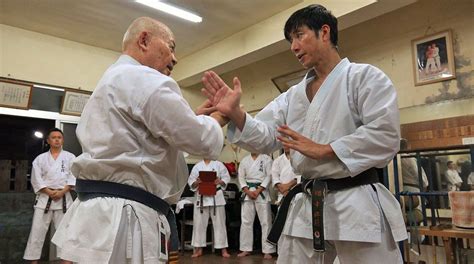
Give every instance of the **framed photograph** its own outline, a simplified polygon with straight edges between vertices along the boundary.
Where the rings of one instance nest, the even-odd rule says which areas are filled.
[[[0,82],[0,107],[7,107],[21,109],[29,109],[31,104],[32,90],[33,85],[7,80],[3,80],[3,78]]]
[[[413,40],[412,43],[412,48],[414,69],[415,86],[447,80],[455,78],[455,68],[453,51],[452,36],[451,30],[448,30],[441,32]]]
[[[63,97],[61,108],[61,114],[72,115],[80,116],[86,104],[92,93],[87,91],[73,90],[65,90],[65,93]]]
[[[285,92],[292,86],[298,83],[303,79],[306,74],[308,70],[304,69],[294,72],[293,72],[280,76],[271,79],[277,88],[281,93]]]

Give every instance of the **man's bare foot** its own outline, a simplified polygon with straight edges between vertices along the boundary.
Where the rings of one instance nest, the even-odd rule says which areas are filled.
[[[191,257],[193,258],[196,258],[202,256],[203,252],[202,254],[202,248],[196,248],[194,254],[193,253]]]
[[[221,250],[221,253],[222,257],[227,258],[231,257],[230,256],[230,255],[227,250],[228,249],[224,248]]]
[[[251,254],[251,252],[243,251],[241,252],[236,256],[239,257],[243,257],[247,256]]]
[[[264,254],[264,259],[272,259],[272,255],[270,254]]]

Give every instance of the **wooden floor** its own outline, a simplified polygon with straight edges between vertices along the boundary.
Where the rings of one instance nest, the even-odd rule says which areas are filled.
[[[214,253],[206,249],[203,256],[196,258],[191,258],[192,251],[186,251],[184,255],[179,254],[179,264],[212,264],[216,263],[223,264],[274,264],[276,261],[276,256],[269,260],[263,260],[263,254],[259,253],[255,253],[251,255],[244,257],[238,258],[237,256],[238,252],[230,251],[231,257],[229,258],[222,258],[220,255],[220,250],[218,250]],[[60,261],[40,261],[40,264],[60,264]]]
[[[276,261],[276,256],[269,260],[263,259],[263,254],[259,253],[255,253],[251,255],[244,257],[237,258],[238,252],[230,252],[231,256],[230,258],[224,258],[220,256],[220,251],[217,249],[215,253],[205,251],[202,257],[195,258],[191,258],[192,251],[186,251],[184,256],[182,255],[179,256],[179,264],[209,264],[213,263],[226,264],[258,264],[262,263],[267,264],[274,264]]]

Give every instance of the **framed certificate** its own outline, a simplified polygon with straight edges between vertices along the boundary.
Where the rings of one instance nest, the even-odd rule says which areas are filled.
[[[32,85],[19,82],[12,81],[6,80],[0,80],[0,107],[7,107],[21,109],[29,109],[30,105],[31,105]]]
[[[61,114],[72,115],[80,116],[86,104],[92,93],[87,91],[71,90],[65,90],[65,94],[64,94],[61,106]]]

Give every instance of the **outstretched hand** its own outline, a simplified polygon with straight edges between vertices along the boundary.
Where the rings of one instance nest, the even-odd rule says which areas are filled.
[[[236,76],[233,80],[233,89],[230,88],[215,72],[211,71],[207,71],[202,78],[203,83],[205,87],[201,90],[203,94],[207,97],[213,106],[221,113],[225,116],[229,118],[237,124],[237,127],[242,128],[245,121],[245,113],[240,107],[240,100],[242,92],[241,88],[241,84],[238,78]]]
[[[335,153],[329,144],[319,144],[306,137],[291,129],[286,125],[282,125],[276,130],[282,135],[276,138],[281,142],[283,146],[297,151],[310,158],[315,159],[324,159],[331,158],[335,157]]]

